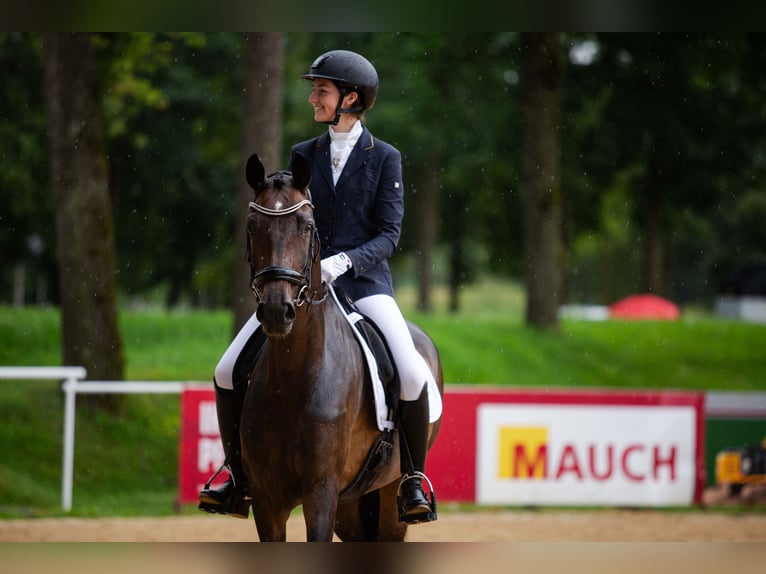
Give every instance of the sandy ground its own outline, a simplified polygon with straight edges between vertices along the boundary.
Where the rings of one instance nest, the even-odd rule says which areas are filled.
[[[723,510],[727,502],[719,497],[714,508],[689,511],[633,510],[489,510],[461,512],[442,507],[438,521],[410,527],[407,541],[450,544],[431,544],[387,545],[256,545],[202,544],[216,542],[250,542],[258,540],[253,521],[210,515],[151,518],[80,518],[0,520],[0,573],[9,574],[165,574],[169,572],[191,574],[266,572],[284,574],[326,573],[339,574],[466,574],[552,573],[581,574],[680,574],[721,574],[762,571],[766,560],[766,512]],[[288,541],[305,541],[303,518],[298,513],[288,521]],[[191,542],[196,544],[141,544],[159,542],[168,543]],[[80,544],[106,542],[139,544]]]
[[[437,522],[410,526],[406,541],[417,542],[503,542],[538,543],[561,542],[748,542],[765,543],[766,536],[766,485],[746,486],[739,498],[730,497],[727,489],[722,487],[708,488],[703,495],[703,508],[689,511],[675,511],[646,509],[562,510],[548,509],[524,510],[481,510],[459,513],[447,505],[442,505]],[[0,542],[250,542],[258,540],[254,521],[200,513],[200,515],[149,518],[48,518],[13,520],[0,520]],[[305,528],[301,514],[294,514],[288,522],[288,541],[305,541]],[[737,505],[754,511],[736,512],[725,508]]]
[[[568,511],[538,510],[534,511],[511,511],[441,512],[438,522],[411,526],[406,540],[418,542],[736,542],[766,542],[766,513],[727,513],[709,510],[682,512],[647,510],[624,510]],[[240,520],[222,516],[201,515],[157,518],[75,518],[12,520],[0,521],[0,542],[193,542],[258,541],[253,520]],[[294,515],[288,523],[288,541],[306,541],[301,515]]]

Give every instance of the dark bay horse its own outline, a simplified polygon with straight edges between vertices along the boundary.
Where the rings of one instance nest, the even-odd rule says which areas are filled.
[[[247,221],[248,247],[253,287],[257,300],[257,316],[269,341],[254,368],[244,402],[241,431],[243,465],[251,483],[255,523],[261,541],[286,541],[286,520],[294,508],[302,504],[308,541],[331,541],[334,533],[342,540],[376,540],[403,541],[408,527],[398,522],[396,497],[400,479],[398,433],[393,431],[393,452],[390,460],[367,490],[350,500],[339,501],[339,494],[353,481],[380,432],[377,425],[370,376],[359,345],[349,325],[321,279],[318,238],[308,186],[311,172],[306,158],[296,156],[292,173],[283,171],[266,176],[262,163],[254,154],[247,163],[246,178],[255,194]],[[417,347],[432,370],[442,393],[443,377],[438,351],[430,338],[412,323],[408,324]],[[431,424],[429,446],[434,442],[440,421]]]

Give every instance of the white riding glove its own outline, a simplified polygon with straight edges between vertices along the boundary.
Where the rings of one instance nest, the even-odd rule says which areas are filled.
[[[336,278],[345,273],[352,267],[352,263],[350,259],[345,253],[342,252],[335,255],[322,259],[320,263],[322,279],[325,283],[330,284],[334,282]]]

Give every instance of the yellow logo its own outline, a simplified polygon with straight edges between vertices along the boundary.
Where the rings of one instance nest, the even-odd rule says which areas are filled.
[[[500,427],[498,479],[545,479],[547,475],[547,453],[548,427]]]

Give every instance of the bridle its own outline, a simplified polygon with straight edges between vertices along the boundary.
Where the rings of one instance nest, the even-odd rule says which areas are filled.
[[[318,231],[314,227],[311,235],[306,262],[301,271],[283,266],[268,266],[261,269],[256,272],[251,270],[251,278],[250,287],[259,303],[262,298],[262,288],[266,283],[274,281],[286,281],[301,288],[296,298],[296,306],[300,307],[307,302],[311,305],[321,303],[325,297],[316,300],[317,293],[316,289],[309,295],[312,276],[313,266],[319,251]],[[313,212],[314,206],[310,199],[306,199],[283,209],[272,209],[254,202],[249,202],[249,209],[251,213],[256,212],[273,217],[279,217],[295,213],[304,206],[310,207]],[[248,240],[248,252],[250,242]]]

